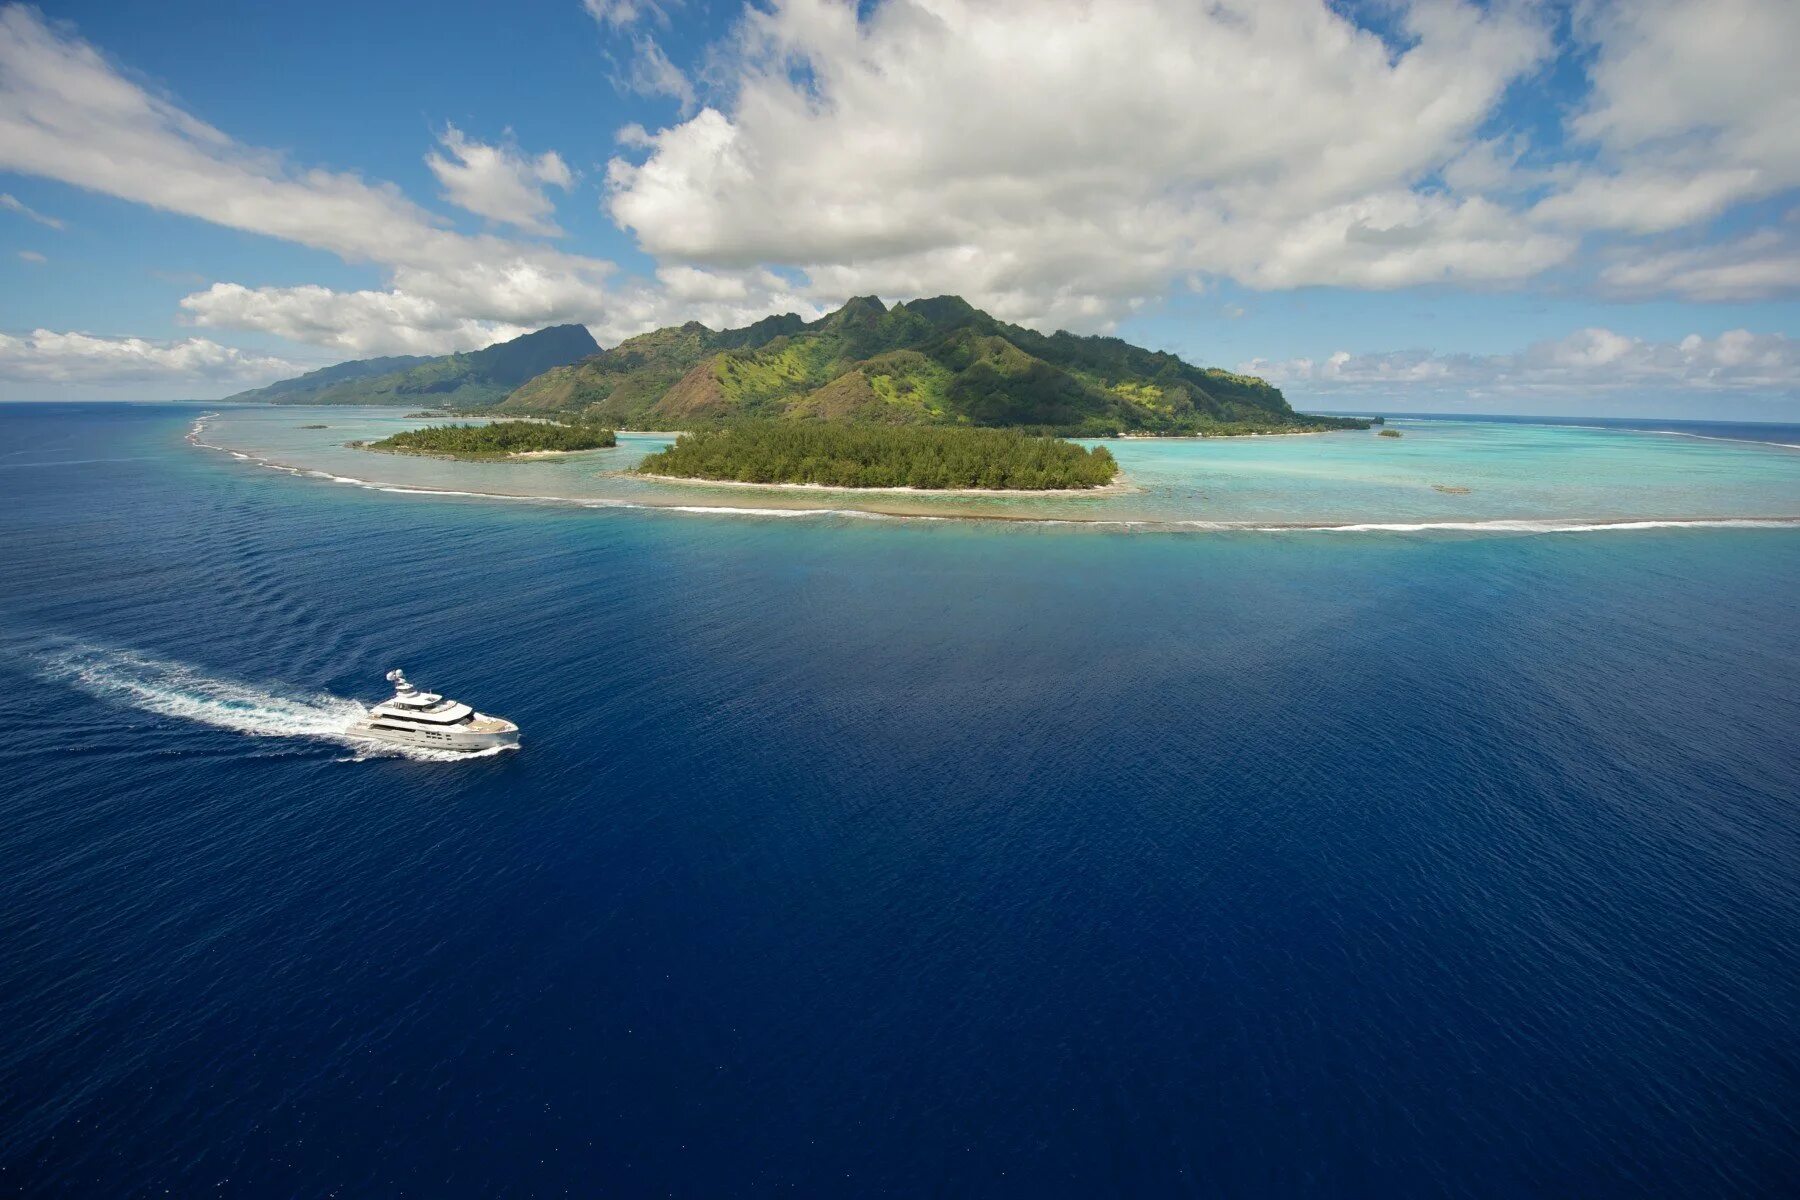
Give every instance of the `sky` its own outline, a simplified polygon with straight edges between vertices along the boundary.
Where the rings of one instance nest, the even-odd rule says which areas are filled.
[[[1336,0],[525,0],[501,10],[471,2],[244,5],[234,0],[77,0],[38,7],[0,3],[0,400],[213,398],[348,358],[472,349],[553,323],[584,322],[603,345],[687,319],[729,328],[777,311],[816,316],[859,294],[896,301],[953,292],[1004,319],[1043,329],[1106,334],[1274,380],[1299,408],[1800,421],[1800,4],[1790,0]]]

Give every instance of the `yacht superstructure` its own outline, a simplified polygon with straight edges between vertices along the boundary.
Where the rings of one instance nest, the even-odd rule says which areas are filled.
[[[386,678],[396,686],[394,698],[376,705],[347,729],[350,736],[451,751],[474,752],[518,744],[519,726],[505,719],[477,712],[468,705],[419,689],[407,681],[401,669],[388,671]]]

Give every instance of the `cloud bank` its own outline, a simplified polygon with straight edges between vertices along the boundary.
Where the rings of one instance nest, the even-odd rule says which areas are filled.
[[[251,384],[297,373],[304,368],[281,358],[251,354],[201,338],[159,343],[132,337],[113,337],[40,329],[22,337],[0,334],[0,379],[30,383],[85,384],[155,383],[190,380],[217,383]]]
[[[1314,394],[1363,393],[1404,401],[1416,394],[1451,393],[1475,396],[1525,392],[1572,393],[1670,391],[1686,393],[1728,391],[1800,396],[1800,343],[1783,335],[1734,330],[1710,339],[1692,334],[1676,342],[1645,341],[1602,328],[1587,328],[1560,339],[1538,342],[1516,353],[1490,355],[1440,354],[1422,350],[1367,354],[1340,351],[1322,359],[1250,360],[1238,369]]]
[[[1525,279],[1567,258],[1574,243],[1482,198],[1421,186],[1432,170],[1463,150],[1508,86],[1546,58],[1549,34],[1531,8],[1432,2],[1403,9],[1403,51],[1323,5],[1303,0],[1198,5],[1178,0],[1099,5],[1068,0],[889,0],[866,13],[830,0],[783,0],[746,16],[728,58],[732,100],[649,136],[643,161],[619,156],[608,167],[609,213],[659,259],[727,269],[776,262],[803,269],[823,294],[959,292],[1003,315],[1037,324],[1106,325],[1193,271],[1228,276],[1259,288],[1321,284],[1384,288],[1429,282],[1493,283]]]

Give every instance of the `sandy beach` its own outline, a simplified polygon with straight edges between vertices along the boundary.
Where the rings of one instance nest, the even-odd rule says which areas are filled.
[[[1090,488],[1035,489],[978,488],[934,489],[907,487],[862,487],[799,483],[756,483],[727,480],[715,480],[624,471],[616,473],[625,477],[688,486],[703,486],[811,493],[876,494],[931,496],[987,496],[1002,497],[1101,496],[1123,494],[1138,490],[1121,478],[1109,484]]]

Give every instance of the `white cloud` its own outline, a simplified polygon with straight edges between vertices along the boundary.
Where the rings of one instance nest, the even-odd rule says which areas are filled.
[[[639,26],[652,23],[666,29],[671,25],[670,10],[681,6],[682,0],[583,0],[586,10],[606,31],[619,37],[626,61],[622,69],[616,70],[613,82],[620,90],[648,97],[663,96],[678,100],[682,116],[690,115],[697,103],[696,89],[686,73],[672,62],[652,35],[634,31]]]
[[[430,354],[475,349],[528,332],[526,327],[474,320],[457,314],[437,302],[401,291],[336,291],[320,286],[248,288],[234,283],[217,283],[180,301],[182,308],[201,326],[260,330],[297,341],[332,347],[355,357],[394,353]]]
[[[25,262],[42,265],[48,261],[45,255],[39,252],[31,250],[18,250],[17,257]]]
[[[59,232],[65,228],[65,223],[60,219],[38,212],[10,194],[0,192],[0,208],[17,214]]]
[[[1478,198],[1415,190],[1420,180],[1464,150],[1507,86],[1545,57],[1548,35],[1527,7],[1424,0],[1401,10],[1409,45],[1401,52],[1316,0],[1233,0],[1204,6],[1178,0],[1099,5],[1067,0],[886,0],[862,15],[846,0],[782,0],[746,15],[731,58],[735,100],[652,135],[646,159],[609,164],[610,210],[658,258],[727,268],[779,262],[807,270],[822,293],[960,291],[1017,319],[1105,321],[1190,271],[1228,274],[1259,288],[1324,283],[1383,288],[1437,280],[1483,281],[1525,278],[1569,254],[1571,245]]]
[[[1675,295],[1698,301],[1742,301],[1763,299],[1800,293],[1800,240],[1786,232],[1769,229],[1726,243],[1676,249],[1657,253],[1624,252],[1600,273],[1601,286],[1629,298]]]
[[[1746,168],[1682,170],[1645,166],[1610,174],[1586,174],[1574,179],[1565,189],[1551,194],[1537,204],[1531,215],[1541,220],[1578,229],[1615,229],[1638,234],[1666,232],[1714,217],[1758,185],[1759,172]]]
[[[666,26],[669,22],[668,9],[679,6],[681,0],[583,0],[584,9],[603,26],[616,29],[630,26],[647,19]]]
[[[526,333],[547,323],[539,315],[546,304],[579,309],[580,294],[558,298],[556,281],[525,273],[510,277],[469,278],[453,273],[400,271],[392,290],[338,291],[320,286],[248,288],[234,283],[219,283],[184,298],[180,305],[194,323],[205,327],[255,329],[361,356],[390,353],[432,354],[474,349]],[[794,311],[810,317],[821,315],[818,306],[768,271],[710,272],[682,266],[660,269],[656,284],[633,280],[613,289],[598,316],[567,318],[585,324],[605,345],[665,325],[698,319],[716,328],[742,326],[774,312]],[[470,318],[458,300],[471,290],[489,298],[490,319]]]
[[[448,125],[439,141],[451,157],[435,153],[427,155],[426,163],[445,189],[445,199],[468,211],[537,235],[560,236],[563,232],[553,221],[554,205],[544,190],[549,185],[568,190],[575,180],[571,171],[555,150],[533,157],[522,153],[514,144],[491,145],[471,140],[453,125]]]
[[[1341,351],[1322,359],[1301,358],[1277,362],[1255,359],[1237,369],[1311,393],[1416,391],[1473,395],[1516,392],[1642,392],[1647,390],[1771,392],[1800,397],[1800,343],[1783,335],[1734,330],[1710,339],[1694,334],[1675,342],[1646,341],[1601,328],[1587,328],[1560,339],[1536,343],[1514,354],[1478,355],[1404,351],[1357,355]]]
[[[1789,0],[1634,0],[1626,4],[1586,0],[1577,7],[1575,29],[1593,48],[1590,95],[1569,121],[1572,136],[1597,148],[1597,166],[1574,173],[1568,186],[1545,199],[1534,212],[1538,218],[1580,228],[1610,228],[1642,233],[1670,230],[1713,218],[1735,204],[1800,186],[1800,89],[1793,84],[1793,56],[1800,43],[1800,6]]]
[[[88,44],[49,25],[34,10],[12,5],[0,10],[0,168],[35,174],[182,215],[323,249],[351,261],[375,263],[391,270],[399,297],[390,312],[409,312],[408,300],[426,301],[470,322],[535,326],[592,317],[606,307],[604,281],[611,264],[490,235],[460,236],[390,185],[370,183],[352,175],[292,167],[270,152],[242,145],[119,73]],[[373,347],[393,349],[429,342],[427,327],[393,325],[363,329],[359,337]],[[225,326],[227,308],[189,307],[202,324]],[[249,322],[262,310],[239,308]],[[347,303],[346,321],[363,307]],[[439,347],[454,348],[455,336],[446,336]]]
[[[691,81],[667,56],[653,38],[642,36],[633,39],[633,51],[630,64],[623,81],[627,89],[643,96],[666,96],[678,100],[683,115],[692,112],[697,104],[697,93]]]
[[[175,342],[156,342],[134,337],[113,337],[40,329],[22,337],[0,334],[0,379],[34,383],[123,384],[143,382],[209,383],[263,381],[297,373],[301,369],[291,362],[273,357],[253,355],[197,337]]]

